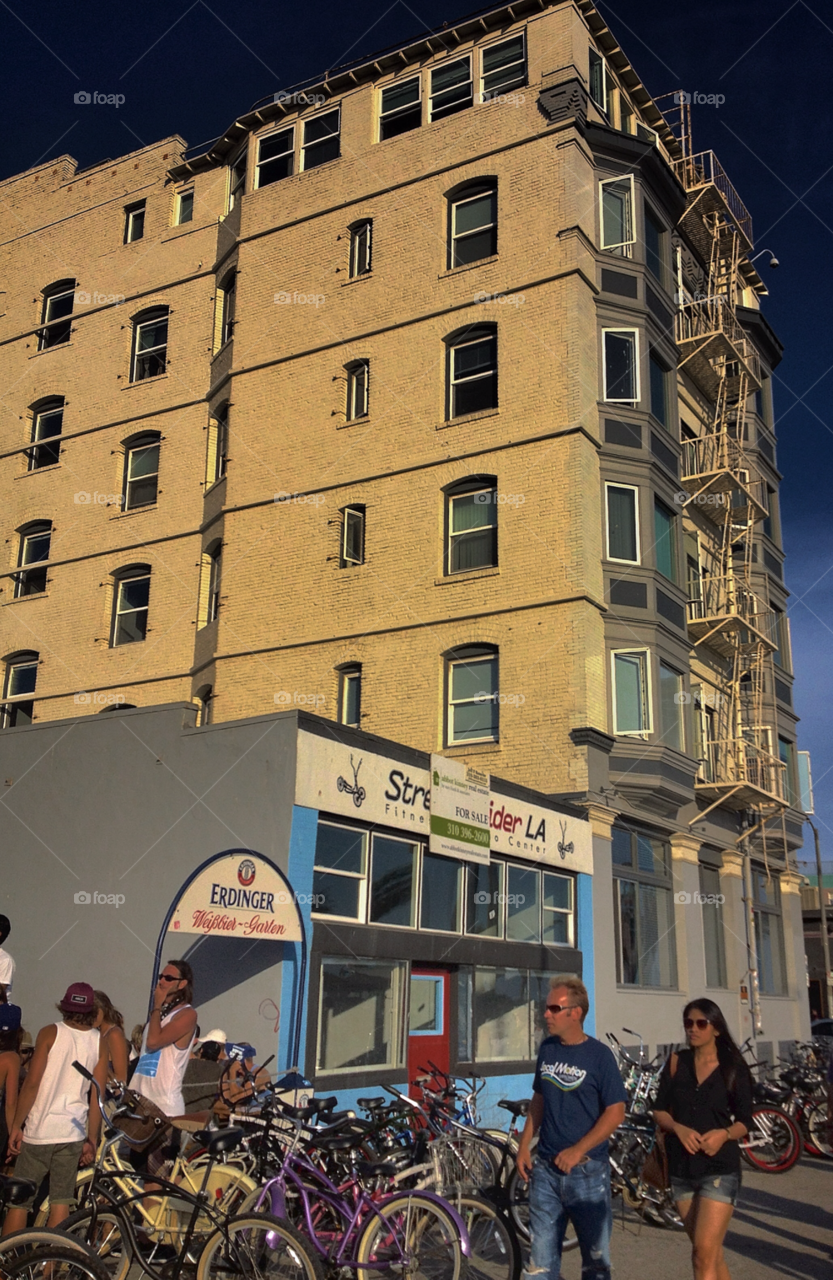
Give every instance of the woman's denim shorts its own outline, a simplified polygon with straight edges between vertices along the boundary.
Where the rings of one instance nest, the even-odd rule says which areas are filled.
[[[672,1177],[670,1181],[672,1198],[676,1201],[688,1200],[697,1195],[704,1199],[713,1200],[734,1206],[737,1201],[740,1185],[740,1175],[736,1173],[717,1175],[707,1175],[693,1179],[683,1179]]]

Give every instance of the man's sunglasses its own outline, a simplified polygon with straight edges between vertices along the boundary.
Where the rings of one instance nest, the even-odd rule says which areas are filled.
[[[704,1018],[693,1019],[691,1018],[686,1018],[683,1023],[685,1031],[695,1028],[701,1031],[705,1030],[710,1024],[709,1020]]]
[[[547,1003],[545,1006],[546,1010],[555,1013],[559,1013],[578,1006],[554,1004]]]
[[[170,982],[177,982],[182,980],[181,975],[178,974],[172,975],[163,974],[160,975],[159,981]]]

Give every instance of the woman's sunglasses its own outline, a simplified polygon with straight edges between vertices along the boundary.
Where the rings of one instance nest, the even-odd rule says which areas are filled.
[[[705,1030],[710,1024],[709,1019],[701,1018],[694,1019],[690,1018],[686,1018],[683,1023],[685,1031],[695,1028],[701,1031]]]

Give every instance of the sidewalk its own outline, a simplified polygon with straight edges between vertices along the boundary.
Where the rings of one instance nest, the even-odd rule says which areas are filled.
[[[787,1276],[802,1280],[830,1280],[833,1275],[833,1160],[803,1158],[792,1170],[782,1175],[764,1175],[744,1168],[741,1194],[724,1245],[731,1280],[761,1280]],[[690,1244],[684,1233],[659,1229],[648,1224],[642,1225],[636,1215],[627,1210],[623,1224],[620,1201],[615,1203],[612,1260],[616,1280],[684,1280],[691,1275]],[[578,1250],[565,1255],[562,1264],[563,1280],[579,1280],[582,1265]]]

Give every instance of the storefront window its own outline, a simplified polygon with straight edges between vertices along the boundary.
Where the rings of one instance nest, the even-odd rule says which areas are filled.
[[[415,844],[385,836],[374,835],[372,845],[372,867],[370,893],[370,922],[377,924],[394,925],[413,928],[415,923],[417,848]]]
[[[572,877],[543,873],[543,942],[571,947],[575,946],[574,935],[574,910],[573,891],[574,881]]]
[[[462,864],[454,859],[425,852],[423,856],[421,913],[420,924],[421,929],[456,933],[460,933],[461,895],[460,888]]]
[[[398,1067],[404,1065],[403,1011],[407,964],[403,962],[380,962],[347,960],[335,957],[324,958],[322,962],[317,1058],[317,1072],[324,1073],[354,1071],[374,1067]]]
[[[362,918],[364,913],[363,903],[366,863],[367,833],[356,829],[319,822],[317,834],[313,889],[316,911],[332,916],[354,920]]]
[[[511,1061],[530,1057],[530,1018],[528,976],[526,970],[506,969],[475,969],[475,1061]]]
[[[538,871],[508,864],[507,868],[506,919],[506,936],[509,940],[527,942],[541,942],[540,908],[540,875]]]
[[[466,933],[480,936],[497,938],[502,936],[503,863],[493,862],[489,864],[468,864],[466,876]]]
[[[644,987],[675,988],[677,981],[673,899],[671,889],[670,850],[666,842],[647,833],[630,828],[614,827],[612,834],[612,856],[614,875],[614,901],[617,942],[617,981],[622,984]]]

